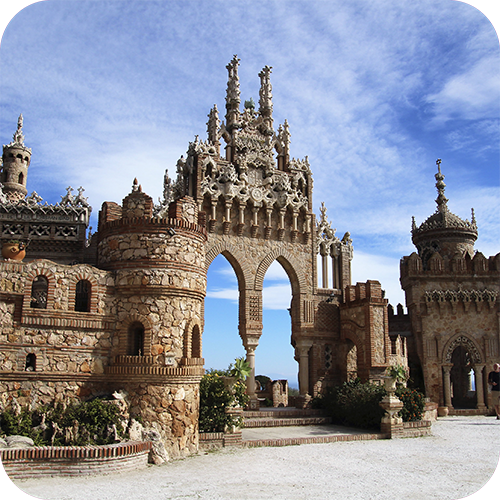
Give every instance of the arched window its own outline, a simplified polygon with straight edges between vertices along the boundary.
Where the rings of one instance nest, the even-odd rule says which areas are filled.
[[[31,298],[30,307],[33,308],[46,309],[47,307],[48,281],[46,277],[39,275],[34,280],[32,284],[31,294]]]
[[[89,281],[85,280],[81,280],[76,284],[75,305],[75,311],[84,312],[89,312],[90,310],[91,285]]]
[[[144,339],[145,331],[144,326],[139,322],[137,321],[132,323],[129,327],[128,332],[128,344],[127,355],[138,356],[144,355]]]
[[[191,354],[193,358],[200,358],[202,357],[201,353],[202,351],[201,340],[201,336],[200,329],[198,325],[195,325],[192,331],[192,350]]]
[[[19,184],[23,184],[24,180],[24,176],[23,173],[20,173],[18,177],[18,182]]]
[[[25,370],[28,371],[36,371],[36,355],[32,353],[28,353],[30,354],[27,354],[26,359]]]

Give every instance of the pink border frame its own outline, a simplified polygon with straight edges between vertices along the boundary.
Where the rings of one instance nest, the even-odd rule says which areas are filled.
[[[10,21],[18,12],[32,4],[43,1],[44,0],[0,0],[0,44],[6,27]],[[477,9],[487,17],[495,30],[500,41],[500,0],[456,0],[460,2],[466,3]],[[3,466],[0,461],[0,500],[40,500],[28,494],[18,488],[9,478]],[[490,480],[477,492],[461,500],[494,500],[500,497],[500,459],[497,467]]]

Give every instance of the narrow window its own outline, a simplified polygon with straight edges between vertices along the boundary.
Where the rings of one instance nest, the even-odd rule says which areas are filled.
[[[18,178],[18,182],[19,184],[23,184],[24,180],[24,176],[23,173],[20,173]]]
[[[143,325],[139,322],[135,322],[130,325],[128,332],[128,355],[137,356],[144,355],[144,336],[145,330]]]
[[[26,357],[25,371],[36,371],[36,355],[32,353],[28,353]]]
[[[76,284],[75,305],[75,311],[82,312],[90,312],[90,306],[91,286],[89,281],[85,280],[81,280]]]
[[[32,308],[47,309],[48,279],[40,275],[36,277],[32,284],[31,297],[30,307]]]
[[[192,331],[192,353],[191,353],[193,358],[200,358],[202,357],[201,353],[202,349],[201,342],[201,335],[200,330],[198,325],[195,325]]]

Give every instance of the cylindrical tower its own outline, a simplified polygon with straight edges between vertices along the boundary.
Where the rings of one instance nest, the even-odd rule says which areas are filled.
[[[27,173],[31,158],[31,149],[24,146],[24,136],[22,132],[23,120],[22,114],[20,115],[18,121],[17,129],[13,137],[13,141],[8,145],[4,145],[2,157],[3,165],[0,171],[0,182],[3,187],[3,191],[9,201],[14,202],[24,199],[27,194],[26,184],[27,182]]]
[[[113,365],[106,368],[107,373],[116,377],[117,389],[123,388],[130,394],[131,414],[140,416],[144,422],[159,429],[169,453],[173,456],[186,455],[197,451],[198,439],[199,383],[204,372],[201,351],[201,338],[203,319],[203,305],[206,289],[205,250],[206,230],[198,224],[198,209],[193,199],[185,197],[171,203],[168,218],[161,219],[152,217],[153,207],[152,198],[143,193],[135,180],[133,190],[123,201],[122,207],[106,202],[100,215],[98,235],[98,267],[115,271],[115,283],[116,333],[112,348]]]

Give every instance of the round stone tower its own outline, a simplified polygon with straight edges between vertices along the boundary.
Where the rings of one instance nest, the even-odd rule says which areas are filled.
[[[444,178],[440,168],[441,160],[437,160],[438,171],[435,175],[438,196],[436,200],[437,206],[437,211],[418,227],[417,227],[413,218],[412,227],[412,240],[425,267],[430,257],[437,252],[444,258],[452,259],[456,255],[463,257],[468,254],[471,259],[474,255],[474,244],[478,235],[476,222],[473,209],[471,221],[464,220],[449,211],[447,204],[448,200],[444,194],[445,187]]]
[[[2,157],[3,165],[0,171],[0,182],[3,187],[3,191],[9,201],[14,202],[24,199],[27,194],[26,184],[27,182],[27,173],[31,158],[31,149],[24,146],[24,136],[22,132],[23,120],[22,114],[20,115],[18,121],[17,129],[13,137],[13,141],[8,145],[4,145]]]
[[[206,291],[205,251],[206,231],[198,222],[198,209],[193,199],[185,197],[170,204],[168,218],[154,218],[152,198],[145,194],[135,179],[132,191],[123,201],[122,206],[108,202],[104,204],[99,217],[98,244],[98,267],[115,271],[114,304],[117,320],[115,338],[112,348],[112,364],[105,371],[116,378],[116,390],[123,388],[129,393],[132,415],[140,416],[144,422],[160,431],[170,456],[183,456],[197,451],[198,437],[199,383],[204,370],[201,352],[201,339],[203,319],[203,304]]]

